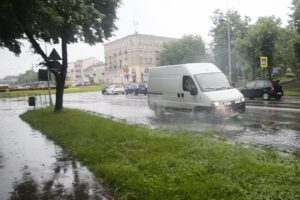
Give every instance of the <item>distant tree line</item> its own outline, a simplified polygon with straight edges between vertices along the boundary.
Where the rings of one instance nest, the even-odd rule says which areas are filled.
[[[300,0],[293,0],[291,8],[292,12],[289,23],[287,27],[282,27],[280,19],[274,16],[264,17],[260,17],[254,24],[250,24],[251,19],[248,17],[243,17],[236,11],[230,10],[226,13],[216,9],[211,18],[213,25],[210,34],[212,41],[209,48],[206,48],[204,43],[200,36],[186,36],[176,41],[165,44],[159,56],[160,61],[160,65],[176,64],[183,63],[213,61],[227,75],[229,70],[228,53],[229,49],[227,44],[230,44],[231,49],[230,53],[231,57],[231,80],[235,82],[238,76],[244,76],[245,79],[254,79],[262,76],[266,78],[272,79],[272,71],[273,67],[279,67],[281,70],[281,74],[285,74],[289,68],[296,75],[299,80],[300,66]],[[266,71],[260,68],[260,56],[268,56],[268,67]],[[210,48],[211,53],[207,52]]]
[[[10,75],[3,78],[2,79],[3,81],[7,80],[9,81],[13,80],[14,84],[24,85],[23,84],[39,81],[38,80],[38,72],[36,72],[32,69],[26,71],[25,72],[15,76],[12,76]]]

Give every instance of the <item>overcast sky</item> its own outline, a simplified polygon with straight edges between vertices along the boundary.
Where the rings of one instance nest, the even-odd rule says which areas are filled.
[[[226,13],[227,8],[236,10],[243,16],[249,16],[254,24],[258,17],[263,16],[269,16],[274,15],[282,20],[283,26],[287,25],[289,18],[291,4],[291,0],[207,0],[209,1],[199,0],[124,0],[121,6],[118,10],[118,19],[116,24],[118,29],[114,34],[116,35],[111,40],[132,34],[136,31],[142,34],[147,34],[170,37],[179,38],[186,34],[199,34],[208,44],[210,40],[209,31],[213,25],[210,19],[214,10],[219,9]],[[4,49],[0,49],[0,78],[10,75],[17,75],[24,72],[37,64],[41,60],[40,56],[32,54],[28,43],[25,41],[21,56],[17,57],[12,53]],[[95,57],[104,62],[104,52],[103,45],[99,44],[92,46],[81,44],[68,45],[69,63],[78,59],[83,59],[91,57]],[[49,45],[45,46],[42,42],[41,46],[49,52],[54,47]],[[60,48],[56,47],[56,48],[60,54]]]

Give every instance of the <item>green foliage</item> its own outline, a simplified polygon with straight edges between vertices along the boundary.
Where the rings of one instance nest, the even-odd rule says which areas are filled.
[[[159,65],[169,65],[187,63],[193,63],[202,62],[206,60],[207,59],[207,55],[204,42],[200,36],[187,35],[180,39],[179,40],[170,42],[165,44],[159,55]]]
[[[93,0],[64,0],[56,1],[52,0],[48,1],[38,0],[29,0],[25,1],[17,0],[3,0],[0,5],[0,31],[0,46],[5,47],[18,55],[20,52],[20,39],[24,39],[29,36],[33,36],[33,38],[47,42],[59,43],[62,38],[68,43],[78,42],[79,40],[93,45],[96,42],[102,42],[103,38],[107,38],[111,36],[111,32],[115,30],[114,22],[116,18],[116,9],[119,4],[119,0],[105,0],[101,1]]]
[[[48,94],[48,90],[46,89],[42,90],[38,90],[24,89],[25,90],[12,91],[4,92],[0,93],[0,98],[20,97],[31,96],[36,96],[41,95]],[[84,92],[99,91],[100,93],[100,86],[98,85],[90,85],[90,86],[72,87],[66,88],[64,91],[64,93],[75,93]],[[56,92],[55,88],[54,90],[53,88],[51,91],[52,94]]]
[[[295,31],[295,30],[288,28],[280,28],[279,36],[277,41],[275,44],[274,65],[281,67],[281,74],[284,75],[287,71],[288,68],[292,69],[292,71],[296,71],[297,62],[296,55],[294,49],[294,47],[297,35]]]
[[[18,77],[18,82],[19,84],[33,82],[38,81],[38,73],[33,70],[27,70],[24,74],[20,74]]]
[[[293,0],[292,2],[292,6],[291,8],[293,12],[290,16],[291,18],[290,24],[293,28],[293,29],[297,30],[298,33],[300,33],[300,1],[298,0]]]
[[[300,96],[300,88],[285,88],[284,91],[284,95],[289,96]]]
[[[27,39],[31,44],[34,51],[40,55],[44,60],[49,70],[54,74],[56,82],[56,96],[55,111],[59,111],[63,109],[63,100],[64,86],[66,78],[68,60],[67,45],[74,42],[82,41],[86,43],[93,44],[100,42],[112,36],[112,32],[115,30],[116,10],[119,5],[120,0],[46,0],[2,0],[0,7],[0,47],[6,47],[17,55],[21,53],[20,42],[21,39]],[[62,54],[61,52],[62,63],[57,62],[58,67],[55,69],[52,67],[54,62],[50,60],[42,49],[39,44],[40,40],[50,43],[56,44],[61,43]]]
[[[231,57],[231,62],[233,79],[232,80],[236,81],[236,76],[241,73],[239,68],[236,68],[236,66],[241,66],[241,64],[244,64],[240,56],[238,51],[236,49],[236,39],[245,37],[246,32],[250,19],[247,17],[242,18],[237,11],[230,10],[225,14],[221,11],[218,8],[214,13],[214,14],[211,18],[213,25],[212,29],[210,31],[210,35],[214,38],[211,44],[215,59],[216,65],[221,68],[222,71],[227,75],[229,70],[228,51],[228,29],[229,27],[230,35]]]
[[[294,53],[296,60],[296,64],[292,68],[294,72],[297,72],[297,78],[300,79],[300,1],[298,0],[293,0],[292,2],[292,6],[291,8],[293,12],[291,16],[290,26],[292,30],[294,30],[296,33],[294,37]]]
[[[260,17],[254,25],[249,26],[247,31],[246,38],[241,38],[237,39],[237,47],[240,53],[246,61],[248,61],[252,67],[253,79],[255,78],[254,75],[257,68],[260,68],[260,56],[264,56],[268,57],[268,64],[270,67],[268,67],[269,71],[269,75],[271,75],[270,71],[271,71],[271,67],[275,66],[274,57],[276,49],[275,50],[275,45],[278,40],[280,31],[280,19],[276,19],[273,15],[272,17]]]
[[[264,152],[250,147],[246,148],[236,144],[228,144],[224,142],[202,137],[196,134],[188,134],[180,132],[172,132],[164,130],[151,130],[144,128],[113,121],[113,120],[96,116],[82,111],[66,109],[59,113],[53,113],[48,109],[29,111],[20,117],[31,124],[33,128],[38,129],[61,146],[75,158],[80,160],[100,178],[108,181],[113,188],[114,194],[122,199],[235,199],[279,199],[292,200],[300,198],[300,160],[291,156],[282,157],[272,150]]]

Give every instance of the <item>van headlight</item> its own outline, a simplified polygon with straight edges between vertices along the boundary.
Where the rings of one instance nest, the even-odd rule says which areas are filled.
[[[211,103],[213,104],[212,105],[216,107],[218,107],[222,105],[224,103],[216,101]]]
[[[245,98],[243,97],[241,97],[240,101],[243,102],[245,102]]]

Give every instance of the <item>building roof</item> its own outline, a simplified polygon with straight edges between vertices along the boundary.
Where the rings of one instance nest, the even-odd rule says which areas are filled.
[[[161,36],[158,36],[145,34],[134,33],[136,34],[129,35],[119,39],[114,40],[104,44],[104,46],[114,43],[119,42],[128,38],[135,37],[143,37],[154,38],[158,38],[172,40],[177,40],[177,38],[173,38]]]
[[[94,68],[101,67],[101,66],[105,66],[105,64],[104,63],[100,61],[101,62],[99,62],[95,64],[91,65],[84,69],[84,71],[88,71]]]

